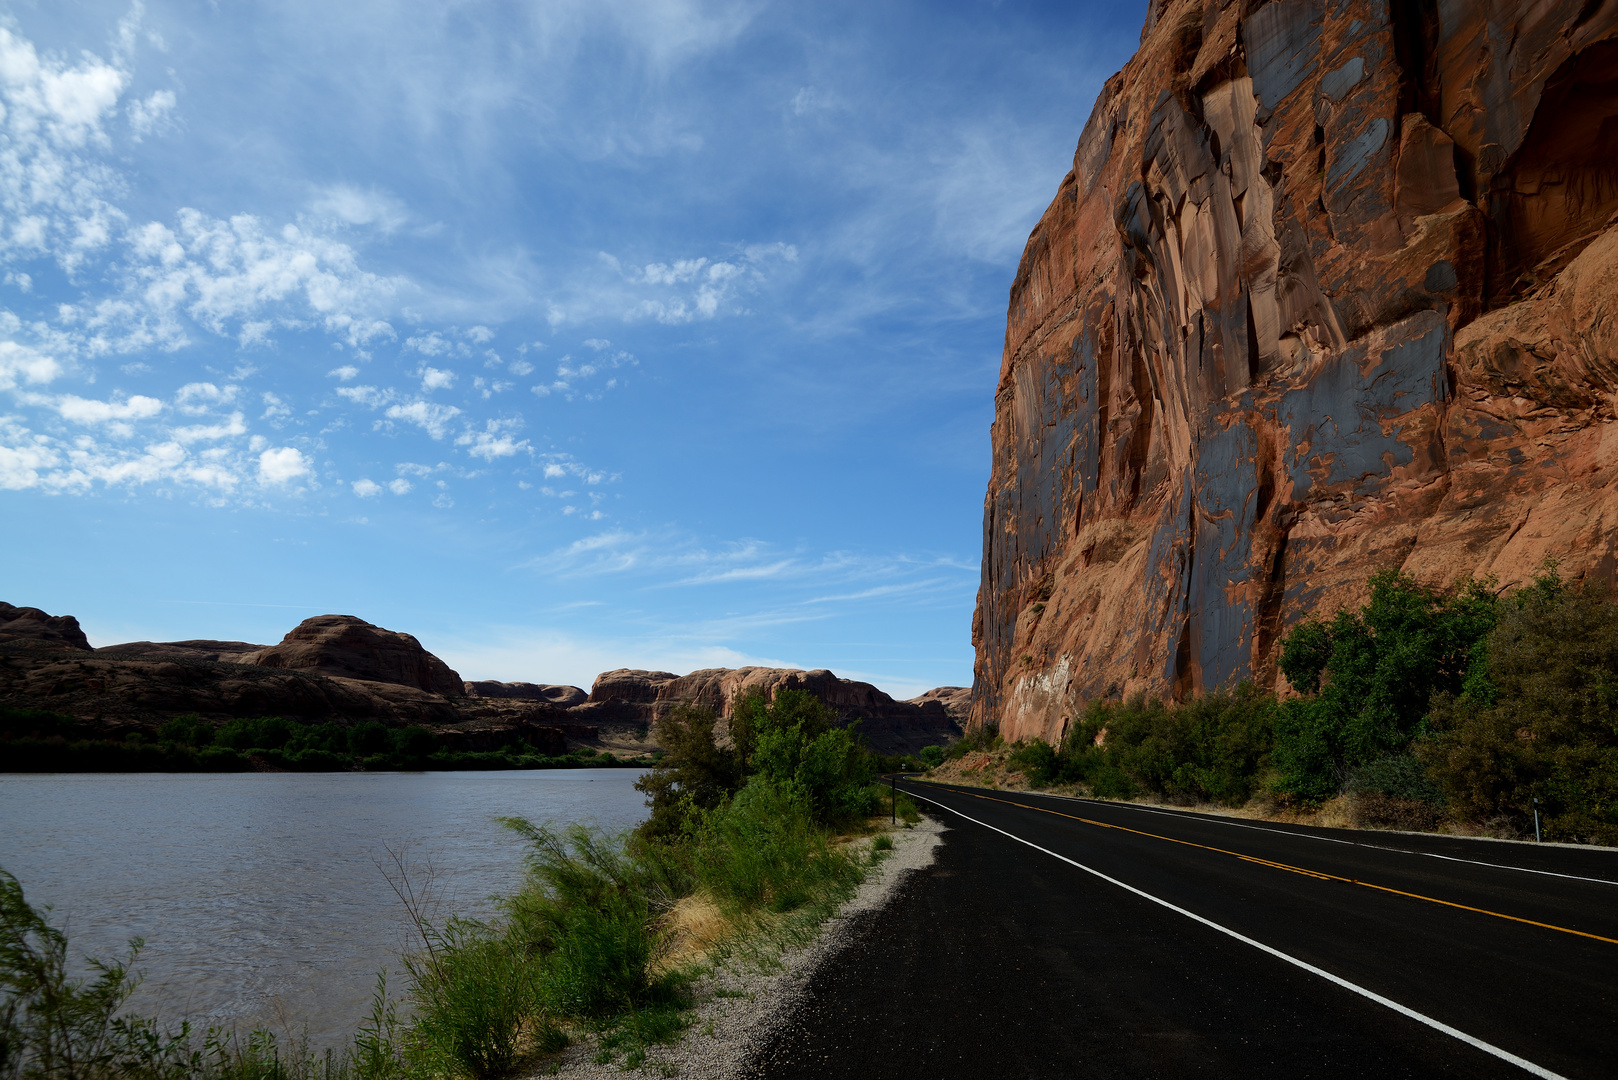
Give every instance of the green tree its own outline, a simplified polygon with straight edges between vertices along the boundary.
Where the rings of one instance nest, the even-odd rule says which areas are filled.
[[[1390,570],[1372,576],[1370,601],[1357,612],[1339,610],[1330,623],[1311,618],[1294,627],[1284,640],[1280,664],[1290,683],[1305,696],[1284,702],[1276,721],[1277,790],[1313,802],[1335,795],[1354,768],[1404,752],[1423,731],[1433,694],[1457,694],[1470,682],[1480,686],[1488,671],[1484,642],[1496,621],[1498,602],[1485,581],[1464,580],[1453,591],[1430,588],[1401,572]]]
[[[712,709],[682,703],[657,722],[656,735],[665,755],[635,783],[636,789],[648,795],[652,813],[643,830],[647,836],[676,836],[691,826],[695,813],[713,809],[740,786],[742,774],[734,747],[719,747],[714,736],[717,717]]]
[[[1476,820],[1505,817],[1527,828],[1532,798],[1539,797],[1548,828],[1556,838],[1618,844],[1618,605],[1605,587],[1565,583],[1550,563],[1531,585],[1509,596],[1486,643],[1487,676],[1470,678],[1460,693],[1435,699],[1431,736],[1416,743],[1416,751],[1458,814]]]

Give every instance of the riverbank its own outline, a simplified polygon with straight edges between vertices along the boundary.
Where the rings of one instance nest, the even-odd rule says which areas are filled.
[[[876,834],[891,838],[893,850],[881,853],[857,891],[822,927],[812,943],[776,950],[767,942],[734,942],[720,950],[690,989],[694,1003],[686,1032],[678,1041],[650,1049],[641,1065],[626,1071],[620,1064],[596,1062],[599,1039],[583,1038],[542,1068],[524,1075],[558,1076],[580,1080],[611,1080],[618,1077],[665,1077],[673,1075],[728,1080],[742,1076],[755,1054],[790,1015],[817,969],[834,958],[848,945],[856,920],[886,905],[909,873],[931,865],[948,826],[926,814],[912,827]],[[868,860],[876,836],[857,843]]]
[[[0,761],[7,773],[228,773],[261,772],[439,771],[601,768],[649,768],[661,754],[578,745],[569,750],[561,730],[537,727],[508,733],[503,746],[473,749],[455,745],[466,740],[462,733],[447,734],[418,725],[390,726],[377,722],[307,724],[278,717],[232,720],[221,725],[193,716],[178,717],[145,734],[133,731],[115,739],[95,730],[96,726],[48,711],[0,709]]]

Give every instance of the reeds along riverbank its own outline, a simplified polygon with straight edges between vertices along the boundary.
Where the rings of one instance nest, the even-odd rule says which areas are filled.
[[[398,997],[380,977],[371,1014],[345,1047],[318,1049],[284,1035],[172,1026],[121,1011],[138,983],[134,966],[140,942],[122,960],[96,963],[88,978],[68,977],[68,940],[43,911],[30,907],[16,878],[0,873],[0,1080],[101,1080],[118,1076],[162,1080],[394,1080],[465,1077],[481,1080],[544,1067],[549,1056],[581,1038],[594,1046],[599,1060],[638,1065],[651,1044],[676,1038],[686,1027],[693,981],[717,962],[768,961],[782,946],[805,943],[856,888],[877,855],[878,821],[845,818],[837,829],[818,821],[801,788],[754,781],[713,809],[695,812],[678,836],[606,835],[578,827],[560,833],[514,817],[504,822],[523,846],[528,869],[522,887],[502,901],[498,919],[432,921],[407,875],[393,879],[419,933],[420,948],[403,958],[409,981]],[[914,807],[901,798],[900,815],[916,819]],[[876,806],[881,793],[868,785],[869,805]]]

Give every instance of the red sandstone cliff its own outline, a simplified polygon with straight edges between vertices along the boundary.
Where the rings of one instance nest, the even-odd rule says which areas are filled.
[[[1359,602],[1372,571],[1397,566],[1432,584],[1475,573],[1519,583],[1548,555],[1561,559],[1564,574],[1613,579],[1618,481],[1618,0],[1151,0],[1140,51],[1101,91],[1059,192],[1030,237],[1011,290],[985,509],[982,583],[972,631],[977,651],[972,723],[998,722],[1009,737],[1057,737],[1085,699],[1142,690],[1182,696],[1250,677],[1274,683],[1278,638],[1302,614]]]

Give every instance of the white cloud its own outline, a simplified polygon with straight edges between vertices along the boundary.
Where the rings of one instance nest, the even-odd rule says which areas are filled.
[[[272,392],[263,392],[262,400],[266,407],[260,419],[276,422],[290,418],[292,414],[290,406],[277,395]]]
[[[167,89],[155,92],[143,101],[137,100],[130,103],[126,110],[131,128],[137,141],[150,134],[163,130],[169,126],[169,115],[177,104],[176,95]]]
[[[0,259],[51,254],[66,270],[75,270],[90,253],[105,245],[123,215],[106,200],[118,188],[118,177],[111,168],[86,153],[111,145],[102,123],[113,115],[130,77],[126,71],[86,52],[74,66],[55,56],[40,57],[32,43],[0,25],[0,130],[4,136],[4,153],[0,153]]]
[[[373,226],[383,233],[392,233],[409,222],[410,214],[404,203],[395,196],[375,188],[363,189],[345,184],[336,184],[319,189],[309,205],[312,213],[318,217],[358,226]]]
[[[406,404],[391,405],[384,414],[387,418],[412,423],[422,427],[435,441],[445,438],[450,422],[462,412],[459,408],[419,400]]]
[[[240,388],[234,385],[228,385],[222,388],[210,382],[200,382],[183,385],[176,396],[176,406],[180,411],[192,415],[201,415],[215,407],[234,403]]]
[[[170,433],[173,439],[183,444],[201,441],[216,441],[222,439],[231,438],[246,434],[247,430],[242,413],[234,412],[223,423],[177,428]]]
[[[467,454],[492,462],[497,458],[514,456],[521,452],[529,450],[529,440],[515,440],[511,433],[521,423],[514,421],[489,420],[483,432],[469,431],[456,439],[456,445],[468,447]]]
[[[343,365],[328,372],[328,377],[333,377],[345,382],[353,379],[357,377],[359,373],[359,369],[352,365]]]
[[[259,457],[258,474],[260,482],[269,485],[284,485],[310,472],[310,463],[298,449],[290,446],[263,450]]]
[[[790,103],[793,114],[800,117],[814,113],[828,111],[840,106],[840,100],[836,95],[813,86],[803,86],[795,93]]]
[[[428,366],[423,368],[421,375],[423,392],[428,392],[453,386],[456,376],[453,371],[441,370]]]
[[[383,486],[369,479],[362,479],[353,482],[351,486],[355,494],[363,499],[379,495],[383,490]]]
[[[14,389],[21,383],[38,384],[49,383],[62,373],[62,367],[55,358],[14,341],[0,341],[0,390]]]
[[[159,414],[163,406],[160,400],[145,396],[137,395],[120,402],[89,400],[73,395],[65,395],[55,400],[53,404],[59,415],[71,422],[85,425],[152,418]]]
[[[396,495],[403,495],[408,493],[412,490],[413,486],[409,481],[402,478],[398,478],[389,482],[387,486],[390,491]]]
[[[253,215],[239,214],[225,221],[186,207],[178,212],[174,228],[154,222],[130,232],[131,255],[120,302],[100,303],[89,325],[102,333],[106,348],[119,350],[151,344],[141,332],[155,324],[161,341],[176,348],[185,341],[181,315],[217,335],[232,336],[232,327],[248,338],[262,338],[268,326],[319,327],[357,349],[395,333],[382,314],[408,286],[404,279],[383,277],[359,268],[356,253],[347,245],[290,224],[274,229]]]
[[[393,399],[394,395],[391,390],[380,390],[374,386],[364,385],[349,387],[339,387],[335,389],[337,394],[357,404],[372,408],[379,408]]]

